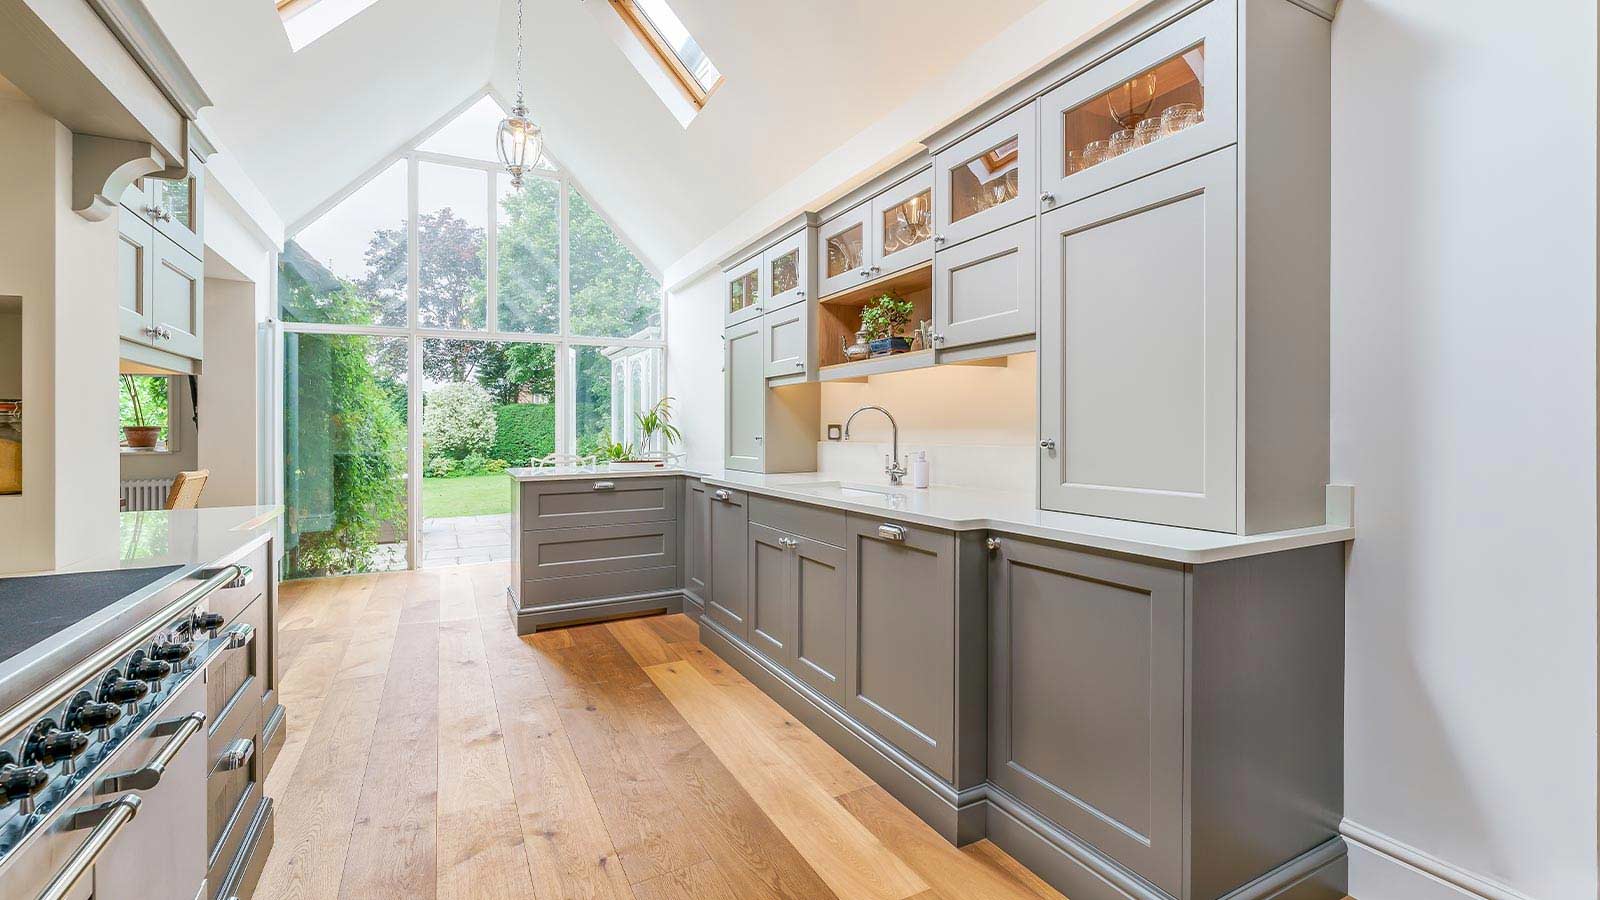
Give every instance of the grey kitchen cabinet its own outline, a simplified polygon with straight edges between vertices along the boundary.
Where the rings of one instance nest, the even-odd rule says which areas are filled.
[[[677,566],[679,532],[677,521],[667,521],[524,531],[520,537],[521,576],[524,581],[600,575]]]
[[[718,488],[710,494],[710,593],[705,599],[705,613],[712,621],[745,640],[749,641],[750,595],[748,557],[749,508],[747,495],[740,491]]]
[[[194,150],[189,150],[185,175],[175,179],[148,177],[139,179],[125,191],[121,199],[123,207],[152,226],[192,256],[203,259],[204,244],[203,240],[204,198],[206,171],[204,159]]]
[[[955,773],[956,671],[956,537],[952,532],[851,514],[849,520],[847,558],[845,708],[855,718],[940,777],[952,781]]]
[[[1180,892],[1182,853],[1185,606],[1183,570],[1076,551],[1062,546],[1005,539],[990,566],[990,636],[989,781],[1175,896]]]
[[[1030,104],[1007,114],[938,152],[934,163],[935,255],[962,242],[1035,216],[1037,208],[1038,143],[1036,113]]]
[[[862,202],[856,206],[840,213],[823,222],[819,230],[818,269],[818,291],[821,296],[828,296],[857,286],[872,279],[873,251],[872,203]]]
[[[1038,234],[1035,221],[1031,219],[1007,226],[948,249],[941,249],[935,256],[933,302],[935,342],[940,351],[1033,335],[1036,331],[1038,298]]]
[[[847,562],[845,549],[796,534],[790,547],[790,605],[793,611],[792,650],[786,663],[792,674],[841,706],[846,702],[845,689],[847,590]]]
[[[801,302],[768,312],[761,319],[762,360],[764,376],[769,379],[797,376],[803,377],[815,373],[817,357],[815,318],[815,311],[809,303]]]
[[[871,274],[875,277],[891,274],[931,260],[934,252],[933,193],[932,169],[924,165],[921,170],[875,195],[871,201],[872,255]]]
[[[809,225],[765,249],[762,254],[762,294],[764,298],[764,309],[768,312],[803,302],[814,295],[814,278],[813,259],[815,255],[816,230]]]
[[[680,480],[677,476],[632,476],[615,478],[599,473],[592,478],[524,482],[520,484],[520,530],[527,531],[583,526],[612,525],[673,521],[679,518]]]
[[[119,331],[122,339],[149,344],[155,343],[152,302],[154,263],[156,252],[154,227],[125,205],[119,210],[120,218],[118,253],[118,295]]]
[[[685,480],[683,543],[684,550],[683,577],[685,591],[702,609],[710,591],[711,534],[710,519],[711,489],[700,479],[690,478]]]
[[[819,230],[819,293],[825,297],[930,261],[934,245],[932,172],[926,156],[914,158],[857,189],[823,211],[828,218]]]
[[[789,543],[793,538],[771,527],[752,522],[748,526],[749,643],[773,659],[783,663],[792,657],[794,610],[791,587]]]
[[[1238,312],[1235,151],[1229,147],[1041,216],[1040,481],[1042,506],[1046,509],[1230,532],[1237,527],[1236,488]]]
[[[149,223],[125,207],[121,212],[118,249],[118,306],[121,339],[190,361],[203,358],[203,262],[183,249]]]
[[[763,282],[761,254],[757,253],[724,270],[725,295],[724,310],[725,326],[729,328],[759,317],[764,308],[762,289]]]
[[[726,468],[744,471],[760,472],[764,470],[765,456],[764,450],[766,393],[762,319],[754,318],[731,327],[724,333],[724,373],[726,393],[724,438],[725,442],[724,464]]]

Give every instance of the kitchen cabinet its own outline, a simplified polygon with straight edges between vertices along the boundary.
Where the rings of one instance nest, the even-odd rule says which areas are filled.
[[[763,373],[766,378],[780,378],[798,375],[802,377],[815,372],[817,352],[816,344],[815,311],[810,304],[802,302],[766,313],[761,319]]]
[[[933,307],[936,348],[945,350],[1034,335],[1036,328],[1038,297],[1037,247],[1038,235],[1035,221],[1030,218],[939,252],[934,259]]]
[[[724,335],[725,420],[724,435],[725,444],[724,463],[726,468],[742,471],[760,472],[764,470],[765,391],[764,332],[760,318],[750,320],[729,328]]]
[[[846,591],[846,516],[839,512],[752,494],[750,498],[750,541],[749,570],[752,610],[750,644],[841,707],[846,703],[844,690]]]
[[[847,554],[845,707],[849,714],[946,781],[954,779],[956,627],[956,538],[952,533],[916,525],[850,515]]]
[[[759,317],[764,307],[762,289],[762,256],[758,253],[724,270],[725,294],[725,326],[732,327]]]
[[[202,237],[204,166],[198,155],[191,153],[187,177],[176,180],[142,178],[123,195],[120,213],[118,252],[118,297],[119,333],[124,342],[124,354],[173,371],[189,371],[203,356],[203,295],[204,273]],[[158,351],[154,355],[140,348]]]
[[[808,380],[814,354],[809,302],[777,311],[775,322],[769,323],[765,317],[750,320],[729,328],[724,334],[724,468],[752,472],[814,471],[820,412],[818,384]],[[774,347],[770,325],[778,329],[777,343]],[[792,340],[807,348],[801,352],[789,346]],[[769,386],[769,372],[780,372]],[[789,355],[804,352],[804,360]]]
[[[873,254],[872,206],[870,202],[865,202],[824,222],[819,231],[819,294],[826,296],[854,287],[872,278]]]
[[[748,552],[748,497],[744,492],[716,487],[710,495],[710,562],[709,567],[710,583],[705,605],[705,615],[724,629],[748,641],[750,614]]]
[[[1037,123],[1032,105],[1013,111],[938,152],[934,162],[935,252],[943,252],[962,242],[1034,216],[1037,209]]]
[[[1223,531],[1236,529],[1236,482],[1237,412],[1235,408],[1238,316],[1235,151],[1231,147],[1056,210],[1042,217],[1040,365],[1040,482],[1042,506],[1046,509]]]
[[[546,482],[529,481],[519,484],[521,507],[520,530],[528,531],[585,526],[617,525],[676,521],[679,516],[679,478],[672,476],[635,476],[610,479],[602,471],[593,478],[569,479]]]
[[[933,257],[934,241],[932,168],[925,168],[886,190],[871,199],[873,255],[872,270],[874,277],[890,274],[928,261]]]
[[[1184,763],[1184,577],[1181,569],[1080,552],[1057,545],[1006,539],[990,566],[990,634],[989,781],[1176,897],[1181,893]]]
[[[204,196],[206,172],[205,163],[199,153],[190,150],[185,176],[177,179],[148,177],[137,180],[122,196],[122,205],[195,258],[203,258],[203,240]]]
[[[748,638],[750,644],[774,660],[785,662],[792,657],[794,615],[793,598],[790,582],[790,564],[789,543],[793,538],[771,527],[752,522],[748,529],[749,623]]]
[[[809,226],[765,249],[762,254],[762,268],[764,307],[768,312],[802,302],[813,295],[813,258],[815,254],[815,229]]]
[[[792,651],[786,663],[792,674],[841,706],[846,703],[845,688],[847,589],[847,563],[845,549],[796,534],[790,547],[789,583],[790,603],[794,616]]]
[[[1237,10],[1234,2],[1215,0],[1076,76],[1039,98],[1041,211],[1064,205],[1234,143],[1237,137]]]
[[[888,173],[828,209],[829,217],[819,231],[822,256],[819,293],[825,297],[927,262],[933,255],[933,197],[932,172],[923,157]]]
[[[684,538],[684,588],[692,601],[702,608],[710,592],[711,533],[710,528],[710,488],[699,479],[689,478],[685,484]]]

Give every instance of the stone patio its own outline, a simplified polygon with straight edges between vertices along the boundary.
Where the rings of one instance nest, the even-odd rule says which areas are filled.
[[[444,518],[425,518],[423,525],[421,566],[428,567],[483,563],[509,560],[511,551],[510,514]]]

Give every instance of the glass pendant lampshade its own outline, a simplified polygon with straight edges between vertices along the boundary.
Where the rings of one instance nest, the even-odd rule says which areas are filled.
[[[542,130],[528,117],[526,107],[519,101],[509,116],[500,123],[497,136],[497,147],[499,158],[510,174],[512,187],[519,189],[523,186],[523,174],[536,165],[542,152]]]

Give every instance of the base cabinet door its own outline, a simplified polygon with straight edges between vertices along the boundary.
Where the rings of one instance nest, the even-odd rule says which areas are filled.
[[[725,489],[713,489],[710,500],[710,592],[706,599],[705,614],[727,630],[748,640],[749,635],[748,534],[748,515],[747,494]]]
[[[703,603],[710,594],[710,562],[711,558],[710,505],[711,489],[698,479],[688,479],[686,487],[685,500],[686,506],[684,536],[684,585],[686,590]]]
[[[725,468],[741,471],[761,472],[764,467],[765,392],[766,388],[763,347],[764,331],[762,320],[758,317],[728,329],[724,334],[725,420]]]
[[[846,614],[846,552],[841,548],[803,537],[795,537],[796,544],[791,548],[791,587],[795,619],[789,670],[797,677],[842,706],[845,702]]]
[[[847,614],[846,621],[846,710],[859,721],[948,782],[953,778],[955,699],[955,537],[952,533],[852,514],[849,523]]]
[[[788,543],[794,538],[768,526],[751,523],[748,530],[748,573],[750,589],[749,624],[749,642],[776,662],[786,663],[791,654],[793,623],[793,608],[791,592],[791,556]]]
[[[1182,571],[1012,538],[1002,538],[990,561],[990,678],[988,778],[1002,789],[1173,895],[1181,896],[1184,771],[1184,576]]]

